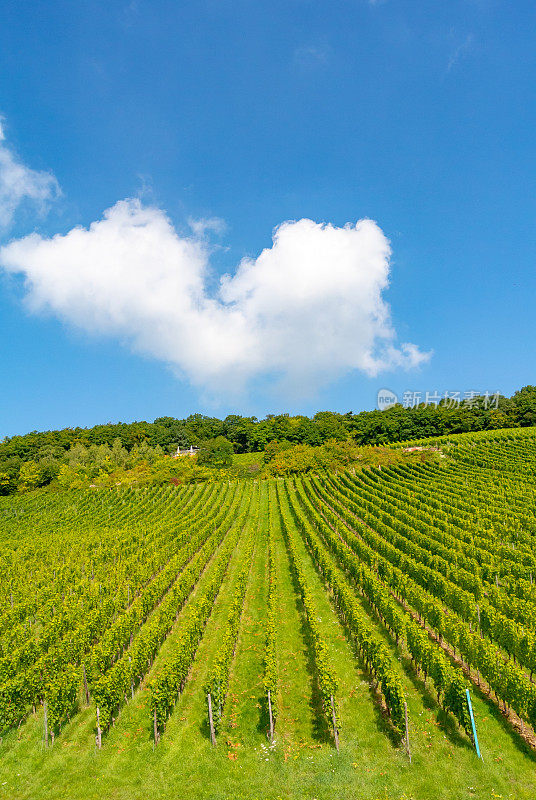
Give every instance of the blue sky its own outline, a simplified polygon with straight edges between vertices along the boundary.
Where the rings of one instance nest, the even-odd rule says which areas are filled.
[[[118,420],[151,419],[161,415],[298,412],[374,408],[377,389],[511,392],[534,380],[535,296],[535,5],[483,0],[433,2],[288,0],[264,3],[219,0],[189,3],[140,0],[75,3],[53,2],[3,5],[0,33],[0,107],[3,135],[0,165],[0,299],[2,401],[0,435]],[[7,163],[23,168],[24,190],[13,199],[14,183],[1,178]],[[96,225],[86,237],[73,236],[74,227]],[[219,276],[231,275],[222,294]]]

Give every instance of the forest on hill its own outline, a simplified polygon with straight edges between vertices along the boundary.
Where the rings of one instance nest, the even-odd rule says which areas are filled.
[[[184,419],[160,417],[152,422],[110,423],[89,428],[71,428],[6,437],[0,445],[0,495],[52,485],[64,488],[146,482],[155,484],[196,482],[213,479],[215,470],[225,469],[231,477],[247,477],[261,473],[287,475],[347,465],[368,456],[364,448],[440,435],[536,425],[536,386],[527,385],[509,397],[500,396],[491,404],[489,397],[477,396],[456,404],[448,400],[405,408],[400,403],[385,410],[341,413],[322,411],[311,417],[285,414],[269,415],[260,420],[233,414],[221,419],[196,413]],[[178,448],[200,447],[196,458],[169,459]],[[400,456],[389,455],[390,462]]]

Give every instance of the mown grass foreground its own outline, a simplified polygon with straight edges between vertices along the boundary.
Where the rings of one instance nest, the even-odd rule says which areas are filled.
[[[536,431],[529,429],[454,437],[439,443],[446,458],[431,462],[292,480],[236,481],[182,488],[32,494],[2,499],[0,506],[0,798],[319,798],[416,798],[535,798],[536,792],[534,733],[536,698],[531,677],[536,661],[536,586],[535,521]],[[463,697],[469,687],[483,760],[477,759]],[[215,705],[216,746],[211,746],[206,690],[219,698]],[[269,742],[266,688],[271,685],[276,737]],[[411,763],[404,742],[403,704],[407,703]],[[340,748],[334,746],[333,711],[339,732]],[[97,701],[102,747],[97,747]]]

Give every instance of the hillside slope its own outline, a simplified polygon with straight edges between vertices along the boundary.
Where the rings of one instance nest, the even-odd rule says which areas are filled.
[[[28,493],[0,499],[0,798],[230,798],[416,798],[533,798],[536,793],[536,686],[531,677],[536,668],[536,428],[448,436],[400,446],[434,448],[435,459],[285,478],[213,481],[196,485]],[[469,688],[483,761],[477,757],[467,702]],[[207,698],[210,692],[216,747],[211,744]],[[271,744],[267,688],[271,688],[274,740]],[[410,760],[405,737],[404,703],[407,707]]]

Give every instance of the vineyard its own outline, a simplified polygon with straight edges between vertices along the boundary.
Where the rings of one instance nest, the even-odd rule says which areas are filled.
[[[221,481],[178,487],[35,492],[0,499],[0,798],[33,798],[327,798],[535,798],[536,789],[536,428],[450,435],[402,444],[403,449],[437,448],[438,459],[284,479]]]

